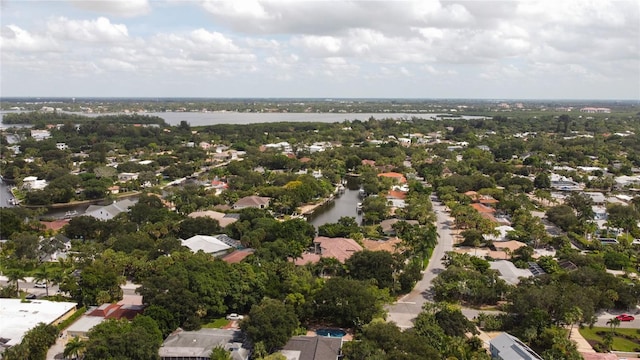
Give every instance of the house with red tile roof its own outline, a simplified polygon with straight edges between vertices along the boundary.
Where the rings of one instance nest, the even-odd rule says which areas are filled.
[[[386,173],[382,173],[378,174],[378,177],[385,177],[394,179],[398,182],[402,184],[406,183],[407,181],[404,175],[401,174],[396,172],[384,172]]]
[[[255,252],[255,250],[253,249],[239,249],[241,250],[236,250],[220,258],[224,261],[230,264],[234,263],[238,263],[245,259],[247,257]]]
[[[334,258],[343,263],[356,252],[363,250],[363,247],[354,240],[349,238],[332,238],[320,236],[315,238],[313,242],[314,246],[314,252],[303,253],[302,258],[293,259],[296,265],[304,265],[308,263],[317,263],[322,258]]]

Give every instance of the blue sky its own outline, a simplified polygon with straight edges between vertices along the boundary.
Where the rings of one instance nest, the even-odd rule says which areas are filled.
[[[354,97],[399,98],[640,99],[640,2],[619,0],[441,1],[437,0],[395,1],[365,1],[155,0],[65,1],[0,0],[0,96],[211,97]]]

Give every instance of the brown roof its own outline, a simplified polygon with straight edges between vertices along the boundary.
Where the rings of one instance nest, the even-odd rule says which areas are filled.
[[[496,249],[499,250],[504,249],[508,249],[513,252],[514,251],[522,247],[526,246],[526,244],[515,240],[509,240],[511,241],[507,241],[495,242],[493,243]]]
[[[395,172],[384,172],[386,173],[381,173],[377,175],[380,177],[386,177],[393,178],[397,180],[401,183],[406,183],[406,178],[402,174]]]
[[[478,203],[474,203],[470,204],[470,206],[480,213],[489,213],[491,214],[495,212],[495,209],[494,209]]]
[[[63,227],[69,223],[70,219],[61,219],[63,220],[47,221],[41,221],[41,224],[43,224],[46,230],[58,231],[59,230]]]
[[[375,166],[375,161],[373,160],[363,159],[361,162],[362,166],[363,165]]]
[[[254,249],[244,249],[240,250],[236,250],[222,257],[222,260],[228,263],[238,263],[240,262],[253,253],[254,253]]]
[[[406,197],[406,192],[396,190],[392,190],[388,192],[387,198],[405,199]]]
[[[232,217],[225,217],[225,213],[209,210],[204,211],[197,211],[191,213],[187,216],[191,218],[204,217],[208,217],[212,219],[217,220],[222,228],[224,228],[229,225],[237,221],[237,219]]]
[[[363,242],[364,248],[371,251],[386,251],[390,253],[398,253],[398,246],[401,242],[401,239],[395,237],[388,240],[376,240],[364,239]]]
[[[237,206],[246,207],[259,207],[262,205],[268,205],[270,200],[271,199],[267,197],[253,196],[248,196],[238,200],[235,204],[234,202],[234,207],[239,207]]]
[[[308,157],[303,157],[299,159],[300,162],[305,163],[310,162],[312,159]]]
[[[321,237],[323,236],[314,238],[314,243],[320,250],[320,254],[307,253],[303,254],[301,258],[294,259],[294,263],[297,265],[303,265],[310,262],[315,263],[319,261],[322,256],[326,258],[330,257],[335,258],[342,263],[343,263],[355,253],[364,249],[355,240],[347,238],[337,238]]]

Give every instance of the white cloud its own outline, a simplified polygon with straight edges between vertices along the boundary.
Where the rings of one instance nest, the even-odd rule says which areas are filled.
[[[84,42],[109,43],[114,43],[127,41],[129,36],[126,25],[122,24],[112,24],[108,18],[100,17],[94,20],[71,20],[64,17],[59,17],[47,22],[47,31],[54,37],[68,40],[72,40]]]
[[[151,9],[150,5],[148,0],[68,0],[72,5],[78,8],[95,12],[126,17],[132,17],[147,14]]]
[[[15,25],[7,25],[0,28],[0,46],[3,55],[9,55],[5,52],[15,51],[20,52],[32,52],[55,51],[60,51],[59,47],[55,40],[42,35],[34,34]]]

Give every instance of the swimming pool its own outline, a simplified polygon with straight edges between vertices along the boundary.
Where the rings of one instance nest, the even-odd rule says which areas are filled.
[[[317,329],[316,332],[317,335],[327,337],[343,337],[347,334],[344,330],[335,328],[324,328],[322,329]]]

